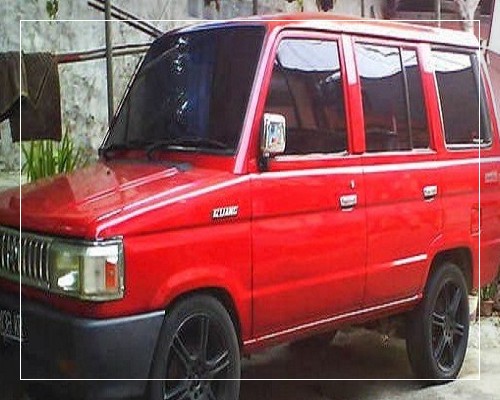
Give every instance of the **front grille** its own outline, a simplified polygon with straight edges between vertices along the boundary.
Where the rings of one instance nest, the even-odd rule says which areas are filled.
[[[49,288],[49,256],[51,243],[51,239],[30,233],[22,232],[20,237],[19,231],[10,228],[0,227],[0,277],[4,277],[8,279],[19,281],[20,277],[23,284],[45,288]]]

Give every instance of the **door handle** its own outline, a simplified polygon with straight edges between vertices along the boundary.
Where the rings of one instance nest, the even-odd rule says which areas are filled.
[[[423,189],[423,196],[425,200],[431,200],[435,198],[437,196],[438,192],[438,186],[436,185],[428,185],[430,186],[425,186]]]
[[[357,194],[353,194],[349,195],[344,195],[340,197],[340,206],[342,210],[351,209],[358,204],[357,203],[358,199]]]

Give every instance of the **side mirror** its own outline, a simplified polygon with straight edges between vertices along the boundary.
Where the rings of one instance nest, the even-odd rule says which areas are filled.
[[[286,121],[284,116],[279,114],[265,113],[263,120],[263,128],[261,142],[261,148],[262,156],[266,158],[276,154],[280,154],[285,151],[286,139]]]

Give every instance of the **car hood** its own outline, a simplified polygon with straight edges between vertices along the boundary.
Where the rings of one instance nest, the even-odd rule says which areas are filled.
[[[105,237],[144,233],[169,227],[194,225],[206,222],[210,216],[210,209],[220,204],[221,196],[211,196],[211,201],[203,200],[204,194],[221,191],[224,187],[242,183],[242,179],[228,172],[180,165],[124,161],[113,161],[96,163],[72,173],[53,177],[22,186],[21,190],[13,189],[0,194],[0,224],[17,228],[20,220],[23,230],[67,236],[95,239]],[[186,213],[186,208],[197,209],[203,213]]]

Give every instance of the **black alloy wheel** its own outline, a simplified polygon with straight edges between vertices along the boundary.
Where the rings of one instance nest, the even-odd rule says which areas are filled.
[[[434,383],[442,383],[448,380],[456,378],[462,366],[467,346],[469,327],[469,314],[467,288],[462,272],[455,264],[447,263],[437,269],[429,279],[421,304],[409,315],[407,341],[407,350],[412,369],[419,378],[436,380]]]
[[[434,358],[438,366],[443,372],[448,373],[452,370],[457,363],[457,359],[460,355],[460,348],[465,345],[464,338],[465,326],[467,323],[468,313],[465,313],[465,302],[462,298],[461,288],[453,281],[449,280],[443,286],[438,296],[432,315],[432,349]]]
[[[223,306],[216,299],[206,296],[191,297],[180,303],[167,313],[158,346],[152,372],[152,377],[162,380],[151,382],[150,393],[151,400],[237,400],[239,392],[240,364],[239,345],[231,318]]]

